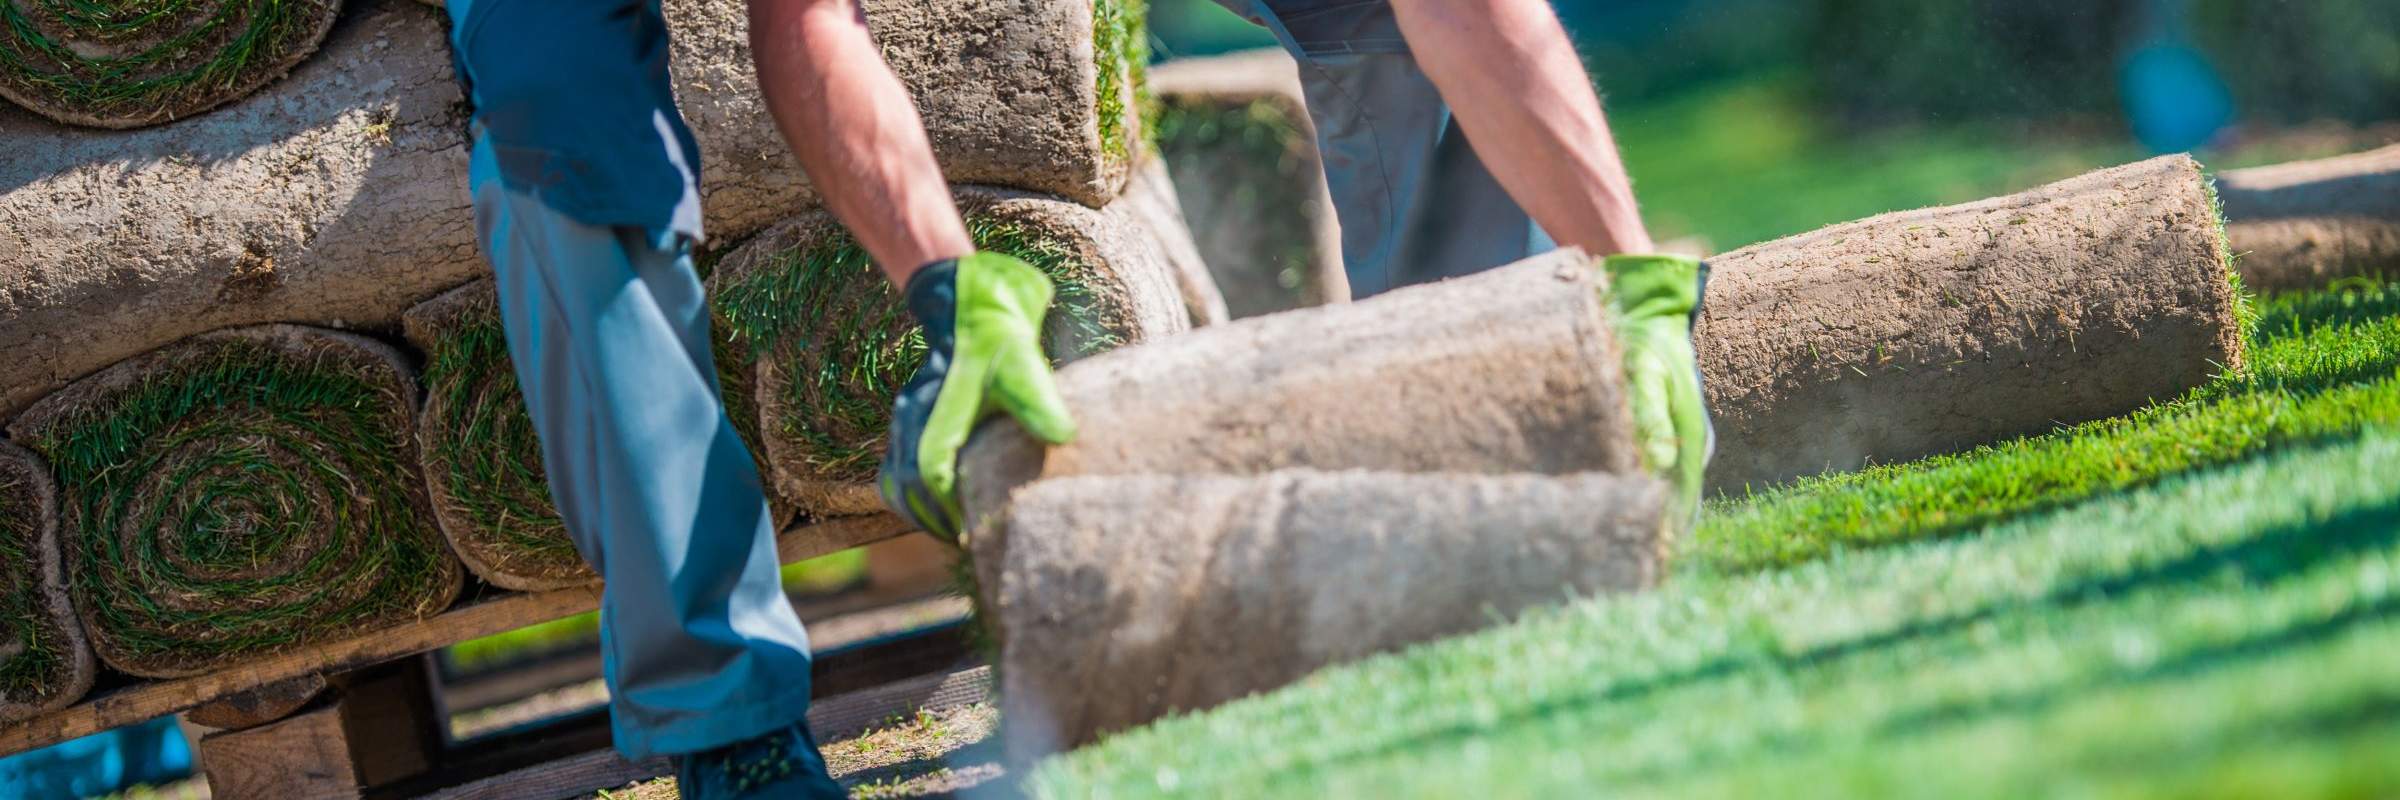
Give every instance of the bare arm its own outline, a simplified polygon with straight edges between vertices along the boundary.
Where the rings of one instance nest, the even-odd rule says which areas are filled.
[[[761,90],[780,130],[829,208],[854,234],[896,285],[904,285],[917,268],[929,262],[968,255],[973,247],[936,162],[913,102],[872,42],[861,11],[853,0],[750,0],[751,43]]]
[[[1477,153],[1505,189],[1554,239],[1595,253],[1648,252],[1655,249],[1636,209],[1630,184],[1590,80],[1561,25],[1544,0],[1392,0],[1398,19],[1414,56],[1451,107]]]

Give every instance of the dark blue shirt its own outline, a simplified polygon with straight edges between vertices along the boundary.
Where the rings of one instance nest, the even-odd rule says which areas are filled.
[[[503,184],[585,224],[677,232],[698,239],[702,234],[696,183],[701,161],[695,140],[675,106],[669,72],[668,36],[658,0],[449,0],[457,73],[474,107],[473,123],[494,152]]]

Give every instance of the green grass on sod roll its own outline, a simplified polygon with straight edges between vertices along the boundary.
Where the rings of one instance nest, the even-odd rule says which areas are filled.
[[[862,482],[873,480],[888,430],[891,400],[923,361],[925,345],[896,288],[880,277],[866,252],[846,234],[836,234],[811,251],[779,253],[777,268],[757,270],[718,290],[713,302],[729,338],[750,345],[749,359],[778,357],[791,375],[785,407],[805,411],[761,422],[764,434],[798,444],[808,466],[824,480]],[[1085,277],[1093,272],[1071,243],[1012,222],[981,218],[969,213],[968,229],[979,250],[1009,254],[1037,267],[1051,278],[1056,292],[1044,329],[1047,342],[1081,341],[1085,353],[1121,346],[1125,336],[1103,325],[1099,299]]]
[[[1151,57],[1147,27],[1148,0],[1093,0],[1094,56],[1099,134],[1104,156],[1122,163],[1130,162],[1138,155],[1127,140],[1125,129],[1129,116],[1136,115],[1137,133],[1145,137],[1157,127],[1143,121],[1153,119],[1156,110],[1147,81],[1147,68]],[[1124,82],[1131,80],[1131,108]]]
[[[441,435],[426,437],[428,478],[445,482],[450,510],[477,540],[484,559],[506,573],[564,579],[590,574],[565,529],[549,491],[538,440],[509,356],[504,332],[496,314],[476,318],[446,332],[426,355],[423,380],[430,397],[426,412],[429,423],[447,428]]]
[[[26,483],[17,480],[14,472],[0,465],[0,654],[0,698],[10,702],[24,702],[51,694],[63,679],[64,655],[57,649],[64,644],[46,606],[43,583],[35,564],[35,547],[43,522],[37,500]]]
[[[198,111],[261,81],[260,71],[278,72],[315,45],[338,6],[332,3],[296,0],[25,0],[0,4],[0,83],[33,102],[102,117],[147,115],[163,107]],[[86,55],[78,45],[105,45],[110,55]]]
[[[460,570],[432,524],[413,459],[408,395],[393,370],[362,351],[315,341],[279,346],[243,338],[204,338],[183,342],[146,360],[149,370],[122,387],[83,397],[35,430],[16,432],[50,460],[63,492],[62,539],[71,564],[69,582],[96,648],[118,668],[141,674],[179,674],[437,612],[456,595]]]
[[[2248,370],[2146,411],[1963,454],[1817,480],[1753,497],[1715,502],[1666,586],[1648,595],[1578,599],[1509,625],[1322,672],[1293,687],[1126,733],[1038,767],[1029,785],[1036,796],[1651,796],[2058,795],[2380,796],[2400,787],[2400,627],[2400,425],[2400,284],[2360,282],[2260,303]]]

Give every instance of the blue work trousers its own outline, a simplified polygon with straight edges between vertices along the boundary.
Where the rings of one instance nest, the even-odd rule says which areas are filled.
[[[580,553],[604,577],[600,633],[616,746],[630,758],[700,752],[764,734],[804,720],[810,695],[810,655],[804,630],[781,588],[773,527],[754,462],[724,413],[710,344],[708,307],[688,254],[688,238],[669,230],[579,223],[534,195],[505,186],[489,136],[478,130],[470,176],[480,240],[494,271],[510,353],[540,439],[552,495]]]
[[[1464,275],[1515,262],[1556,248],[1552,239],[1514,202],[1477,157],[1440,94],[1410,54],[1388,0],[1217,0],[1220,4],[1271,30],[1297,62],[1306,104],[1317,131],[1322,160],[1341,230],[1343,258],[1353,297],[1362,298],[1397,287]]]

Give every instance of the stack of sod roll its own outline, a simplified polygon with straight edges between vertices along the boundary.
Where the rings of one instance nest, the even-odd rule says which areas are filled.
[[[1059,290],[1047,342],[1058,362],[1223,319],[1223,306],[1186,230],[1173,186],[1150,152],[1143,109],[1146,55],[1138,5],[1120,0],[947,0],[931,3],[868,2],[868,23],[924,113],[928,131],[978,247],[1017,256],[1048,272]],[[727,202],[759,189],[745,172],[703,189],[716,235],[709,272],[721,376],[729,412],[751,442],[778,514],[819,518],[880,511],[873,485],[895,392],[923,360],[923,345],[895,290],[831,213],[782,197]],[[535,443],[510,371],[489,282],[477,282],[409,311],[405,335],[425,354],[429,401],[421,424],[426,470],[443,528],[470,567],[491,583],[528,590],[590,581],[548,500]],[[702,137],[707,171],[742,168],[711,145],[713,131],[737,129],[757,139],[739,152],[782,152],[758,99],[739,4],[676,0],[667,5],[690,119]],[[739,220],[722,223],[712,212],[731,205],[742,209]],[[693,92],[727,102],[692,104]],[[789,165],[771,173],[797,179]]]
[[[0,95],[25,106],[0,108],[0,411],[16,448],[0,452],[0,723],[58,707],[84,693],[98,664],[137,677],[191,676],[436,614],[456,601],[469,575],[508,589],[542,589],[593,581],[559,524],[507,354],[466,188],[467,130],[441,9],[403,0],[284,4],[203,1],[111,10],[56,0],[0,5]],[[1149,145],[1139,0],[868,0],[869,24],[922,110],[937,154],[983,247],[1015,253],[1051,272],[1062,288],[1050,338],[1061,361],[1219,320],[1224,314]],[[890,290],[824,213],[758,96],[741,3],[667,0],[677,97],[703,149],[702,200],[710,241],[700,263],[718,272],[720,355],[730,411],[752,440],[785,515],[870,511],[855,490],[880,443],[888,391],[920,358]]]

